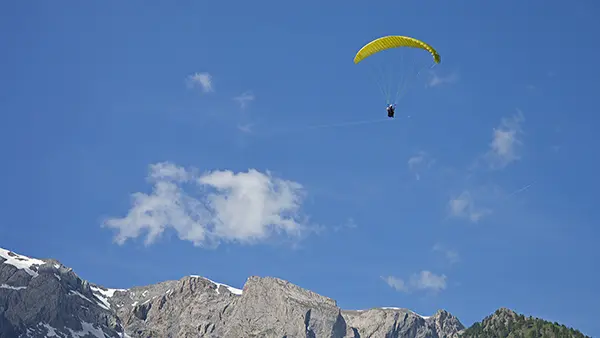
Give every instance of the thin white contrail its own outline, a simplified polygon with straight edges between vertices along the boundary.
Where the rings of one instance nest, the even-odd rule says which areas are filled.
[[[304,131],[309,130],[329,128],[336,128],[350,126],[359,125],[372,124],[386,122],[390,122],[394,120],[388,117],[386,118],[369,120],[351,121],[342,122],[325,124],[314,125],[310,125],[296,128],[280,129],[271,130],[264,133],[265,136],[272,136],[276,134],[291,133]]]
[[[531,183],[514,191],[507,196],[508,197],[518,194],[527,190],[536,183],[535,182],[535,181]]]

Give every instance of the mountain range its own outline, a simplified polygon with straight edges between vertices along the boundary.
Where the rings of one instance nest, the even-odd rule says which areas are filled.
[[[186,276],[180,279],[126,289],[109,289],[82,279],[70,268],[53,259],[38,259],[25,256],[0,248],[0,338],[75,337],[79,338],[106,337],[269,337],[288,338],[303,337],[368,338],[427,337],[431,338],[490,337],[587,337],[580,332],[560,324],[521,315],[503,307],[468,329],[454,315],[442,309],[431,316],[422,316],[406,308],[375,308],[364,310],[345,310],[338,307],[336,301],[278,278],[250,276],[241,290],[200,276]]]

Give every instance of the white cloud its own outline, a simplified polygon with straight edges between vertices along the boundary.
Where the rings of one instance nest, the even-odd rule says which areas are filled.
[[[188,87],[200,86],[203,92],[214,92],[214,90],[212,82],[212,77],[209,73],[203,72],[205,73],[195,73],[187,77],[187,81]]]
[[[415,287],[420,290],[430,290],[435,292],[440,291],[446,288],[446,281],[447,277],[444,275],[437,275],[429,271],[425,270],[416,275],[411,276],[411,284]]]
[[[398,291],[409,293],[415,290],[438,292],[446,288],[446,284],[447,276],[443,275],[437,275],[427,270],[424,270],[419,273],[411,276],[408,283],[403,280],[403,279],[391,276],[381,277],[388,285]]]
[[[451,265],[452,264],[458,263],[460,261],[460,257],[459,253],[455,250],[446,248],[442,245],[438,243],[434,245],[433,250],[434,251],[442,253]]]
[[[131,239],[146,235],[145,244],[150,245],[168,228],[174,228],[180,239],[191,241],[194,245],[207,247],[216,246],[221,242],[236,242],[250,244],[265,240],[278,232],[296,238],[310,228],[303,222],[300,212],[304,191],[302,185],[295,182],[273,177],[269,172],[263,173],[253,169],[236,173],[227,170],[207,172],[200,174],[194,169],[189,170],[167,162],[150,165],[148,181],[153,184],[152,194],[137,192],[132,195],[133,205],[125,217],[107,219],[102,226],[118,229],[115,242],[122,244]],[[184,188],[194,188],[197,197],[187,192]]]
[[[456,73],[452,73],[446,76],[440,76],[436,73],[432,71],[430,74],[431,76],[429,81],[428,84],[429,87],[433,87],[438,86],[444,84],[449,84],[456,83],[459,79],[458,74]]]
[[[255,97],[252,93],[252,92],[247,91],[249,92],[245,92],[238,96],[233,98],[233,100],[237,101],[240,105],[241,110],[242,109],[245,109],[250,102],[253,101],[254,101]]]
[[[491,210],[486,208],[477,208],[474,203],[473,197],[468,191],[464,191],[459,196],[450,199],[448,206],[449,206],[449,211],[451,216],[456,217],[466,218],[473,222],[478,222],[482,217],[487,215],[491,213]]]
[[[426,152],[420,151],[415,155],[409,158],[408,163],[409,170],[410,170],[414,173],[417,180],[420,180],[422,171],[429,168],[434,164],[435,160],[430,157]]]
[[[382,276],[380,277],[391,287],[398,291],[405,292],[409,292],[409,289],[405,282],[402,279],[391,276],[384,277]]]
[[[519,150],[522,145],[520,137],[523,133],[521,125],[524,119],[523,115],[519,110],[518,113],[509,118],[503,118],[498,128],[494,128],[493,137],[489,150],[485,156],[489,164],[492,169],[500,169],[517,160],[520,159]]]

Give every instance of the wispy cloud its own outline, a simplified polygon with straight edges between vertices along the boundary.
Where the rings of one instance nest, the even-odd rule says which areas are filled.
[[[508,197],[529,189],[525,186],[522,191],[507,195],[501,187],[484,178],[486,171],[482,170],[482,166],[488,167],[493,170],[500,170],[521,159],[523,128],[524,117],[522,111],[518,110],[516,114],[502,118],[499,125],[493,129],[492,139],[486,152],[476,157],[474,161],[469,167],[465,179],[465,184],[469,182],[467,187],[463,188],[461,193],[450,198],[447,206],[450,217],[463,218],[475,223],[492,213],[492,206],[494,210],[500,203],[504,203]],[[477,181],[482,182],[487,181],[487,184],[476,184]]]
[[[210,92],[214,92],[212,80],[212,76],[206,72],[201,73],[195,73],[188,76],[186,80],[188,87],[193,88],[191,87],[199,86],[202,90],[202,91],[206,93]]]
[[[409,158],[408,163],[409,170],[414,173],[417,180],[420,180],[422,171],[429,168],[434,164],[435,160],[430,156],[426,152],[420,151],[415,155]]]
[[[246,134],[252,133],[253,129],[252,130],[253,124],[249,123],[251,124],[247,124],[239,125],[237,126],[238,130],[244,133],[248,133]]]
[[[380,276],[389,286],[400,292],[410,293],[416,290],[421,291],[428,291],[436,293],[446,288],[446,284],[447,276],[443,275],[437,275],[428,270],[424,270],[419,273],[412,275],[407,283],[404,279],[392,276]]]
[[[469,191],[464,191],[458,196],[450,199],[448,205],[450,216],[464,218],[468,219],[472,222],[476,223],[483,217],[491,213],[491,209],[476,207],[473,197]]]
[[[523,133],[521,125],[523,123],[524,119],[522,112],[518,110],[518,113],[508,118],[503,118],[500,124],[493,132],[493,138],[490,144],[490,149],[485,155],[489,165],[493,169],[501,169],[505,167],[509,164],[520,159],[520,154],[519,154],[522,143],[521,137]]]
[[[429,87],[433,87],[445,84],[451,84],[456,83],[459,79],[459,75],[455,72],[451,73],[447,75],[443,76],[438,75],[436,72],[432,71],[430,73],[430,78],[428,84]]]
[[[109,218],[102,225],[118,230],[115,243],[123,244],[129,239],[146,236],[145,243],[149,245],[156,241],[164,231],[170,228],[175,230],[180,239],[193,242],[195,246],[215,247],[221,242],[236,242],[250,244],[264,241],[278,233],[296,238],[310,229],[300,211],[305,191],[300,183],[273,177],[269,172],[263,173],[250,168],[247,172],[236,173],[226,170],[216,170],[200,174],[196,169],[187,169],[168,162],[162,162],[150,166],[148,181],[153,184],[153,190],[151,194],[140,192],[132,194],[132,206],[127,215],[121,218]],[[186,186],[199,193],[195,196],[185,190]]]
[[[430,290],[436,292],[446,289],[446,281],[447,277],[444,275],[437,275],[429,271],[425,270],[416,275],[411,276],[411,285],[412,285],[419,290]]]
[[[410,290],[408,286],[404,281],[403,279],[391,276],[386,276],[388,277],[381,276],[382,279],[392,288],[398,291],[405,292],[410,292]]]
[[[433,251],[442,253],[447,261],[451,264],[455,264],[459,262],[460,261],[460,257],[459,253],[455,250],[451,249],[449,249],[438,243],[433,246]]]
[[[237,101],[239,104],[241,109],[245,109],[250,102],[255,100],[255,97],[253,93],[249,91],[247,91],[238,96],[234,97],[233,100]]]
[[[358,226],[354,219],[352,218],[348,218],[343,224],[339,225],[333,227],[333,230],[336,232],[340,231],[344,229],[354,229],[358,227]]]

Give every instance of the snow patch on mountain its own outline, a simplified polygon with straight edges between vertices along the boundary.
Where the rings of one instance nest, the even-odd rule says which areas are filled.
[[[6,260],[2,263],[11,265],[18,269],[26,271],[29,274],[34,277],[38,276],[36,265],[37,266],[45,264],[44,260],[35,259],[20,255],[5,249],[0,248],[0,257]]]
[[[238,295],[242,295],[243,291],[243,290],[232,287],[228,285],[216,282],[209,279],[208,278],[196,275],[192,275],[189,277],[196,278],[202,278],[216,285],[216,291],[218,295],[219,293],[219,287],[222,286],[226,287],[231,293]]]

